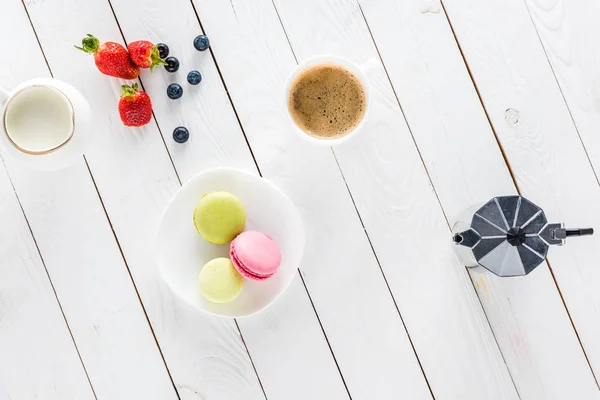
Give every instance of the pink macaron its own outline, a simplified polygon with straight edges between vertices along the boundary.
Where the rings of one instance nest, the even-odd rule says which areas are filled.
[[[249,279],[256,280],[263,280],[269,278],[276,272],[280,265],[281,261],[281,254],[279,248],[273,239],[262,233],[255,231],[246,231],[237,236],[231,243],[230,252],[230,257],[233,264],[239,273]]]

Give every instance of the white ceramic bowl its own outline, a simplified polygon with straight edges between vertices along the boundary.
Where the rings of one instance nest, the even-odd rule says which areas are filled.
[[[193,307],[211,314],[229,317],[237,317],[250,315],[263,309],[272,303],[287,289],[293,278],[301,260],[305,239],[303,223],[297,210],[289,198],[279,189],[268,181],[258,176],[240,170],[219,168],[206,171],[198,174],[177,191],[167,206],[159,224],[156,247],[160,276],[176,295]],[[204,265],[213,258],[229,256],[229,244],[221,245],[210,244],[197,233],[193,224],[193,211],[198,200],[205,194],[217,190],[227,191],[238,197],[244,205],[247,215],[246,230],[257,230],[271,236],[280,247],[282,258],[280,269],[270,278],[263,281],[253,281],[246,279],[243,290],[239,297],[230,303],[218,304],[206,300],[200,292],[198,286],[198,275]]]

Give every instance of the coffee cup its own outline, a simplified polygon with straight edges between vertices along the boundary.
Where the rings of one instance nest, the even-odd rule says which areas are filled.
[[[3,155],[35,169],[53,170],[63,167],[71,163],[82,154],[90,135],[91,108],[81,93],[69,84],[52,78],[38,78],[20,84],[10,92],[0,88],[0,100],[3,104],[0,113],[0,149]]]
[[[346,59],[335,56],[325,55],[311,58],[299,64],[290,75],[285,86],[285,107],[287,117],[294,130],[301,137],[313,143],[330,146],[346,142],[363,131],[369,115],[370,106],[370,84],[368,78],[381,64],[375,59],[371,59],[359,66]],[[320,135],[310,131],[298,121],[297,115],[293,115],[296,111],[292,109],[293,93],[303,76],[311,73],[316,68],[327,67],[339,70],[349,76],[350,83],[357,86],[359,93],[358,97],[363,101],[358,106],[354,120],[347,125],[344,130],[337,133],[331,131],[326,135]]]

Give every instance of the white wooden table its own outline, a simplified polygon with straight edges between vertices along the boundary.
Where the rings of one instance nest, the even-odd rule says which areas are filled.
[[[600,235],[572,241],[551,251],[547,261],[525,278],[498,278],[480,268],[467,270],[453,257],[449,228],[463,208],[502,194],[520,193],[544,208],[551,221],[600,228],[600,23],[600,2],[594,0],[407,0],[4,0],[0,1],[0,85],[9,88],[29,78],[51,75],[74,85],[85,94],[95,111],[98,136],[94,148],[73,166],[54,173],[29,172],[6,161],[0,164],[0,399],[174,399],[363,400],[406,399],[598,399],[600,366]],[[174,191],[198,172],[215,166],[231,166],[261,174],[286,191],[300,209],[308,234],[305,255],[292,286],[276,304],[254,317],[232,320],[205,316],[178,301],[157,279],[152,244],[159,216]],[[368,133],[332,150],[303,142],[290,130],[282,110],[282,86],[296,63],[316,54],[336,54],[360,64],[374,57],[380,64],[373,77],[373,117]],[[97,73],[91,59],[72,48],[87,33],[122,43],[142,39],[167,43],[182,66],[177,74],[143,71],[140,80],[153,99],[155,120],[140,130],[122,126],[116,107],[121,81]],[[195,67],[203,73],[201,86],[174,103],[164,94],[168,83],[180,81]],[[183,146],[172,141],[172,130],[181,124],[189,128],[192,138]],[[191,42],[202,31],[211,38],[211,52],[196,52]]]

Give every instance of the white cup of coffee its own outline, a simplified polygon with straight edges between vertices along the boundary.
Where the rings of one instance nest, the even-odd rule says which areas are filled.
[[[376,59],[371,59],[359,67],[346,59],[334,56],[317,56],[304,61],[293,70],[285,86],[286,113],[295,131],[303,138],[315,143],[330,146],[345,142],[363,130],[369,114],[370,104],[370,85],[367,78],[379,64]]]
[[[36,169],[52,170],[66,166],[83,153],[84,145],[90,135],[91,108],[81,93],[67,83],[51,78],[38,78],[25,82],[10,92],[0,89],[0,99],[3,103],[0,113],[0,143],[2,154]]]

